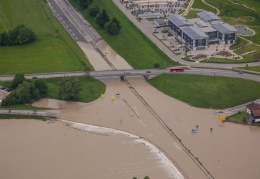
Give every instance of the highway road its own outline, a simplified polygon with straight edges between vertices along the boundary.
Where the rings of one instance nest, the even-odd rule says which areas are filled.
[[[52,11],[54,16],[58,17],[57,18],[73,38],[74,40],[78,41],[87,42],[92,44],[96,44],[97,41],[101,39],[101,37],[89,23],[69,4],[67,0],[48,0],[48,4]]]
[[[33,77],[44,78],[62,77],[71,76],[84,76],[88,75],[93,77],[98,78],[102,77],[109,78],[117,76],[119,77],[122,76],[126,77],[135,76],[156,76],[162,74],[170,74],[174,75],[189,74],[194,74],[212,76],[221,76],[251,80],[258,82],[260,82],[260,76],[243,73],[242,74],[238,72],[229,70],[211,69],[199,69],[196,68],[192,69],[188,69],[183,72],[175,73],[177,72],[169,72],[169,69],[157,69],[135,70],[114,70],[96,71],[92,71],[87,73],[82,71],[76,72],[47,73],[31,74],[26,74],[25,77],[29,79],[32,79]],[[15,75],[1,75],[0,78],[1,81],[9,81],[13,79]]]

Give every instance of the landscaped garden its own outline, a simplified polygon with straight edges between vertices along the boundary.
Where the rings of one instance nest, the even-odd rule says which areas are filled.
[[[219,16],[223,21],[228,23],[232,25],[239,25],[246,26],[255,31],[256,34],[251,36],[244,36],[242,37],[251,41],[257,45],[249,44],[249,42],[241,38],[239,38],[237,43],[232,45],[229,49],[234,50],[235,53],[243,58],[241,61],[239,58],[220,58],[212,57],[201,62],[212,63],[248,63],[258,61],[260,58],[260,43],[260,3],[256,2],[253,0],[232,1],[212,0],[204,0],[209,4],[217,8],[220,12]],[[195,0],[193,4],[192,8],[197,9],[202,9],[216,13],[216,10],[202,2],[202,0]],[[195,10],[191,10],[186,17],[195,17],[196,12]],[[245,3],[248,7],[243,6]]]
[[[178,99],[187,103],[193,106],[204,108],[222,109],[238,105],[260,98],[260,83],[248,80],[232,78],[224,77],[211,76],[175,74],[176,75],[170,75],[164,74],[149,80],[149,83],[164,93],[174,98]]]
[[[0,47],[0,52],[1,56],[0,59],[1,67],[0,74],[14,74],[18,72],[23,73],[49,72],[68,71],[82,70],[86,68],[93,69],[83,53],[76,43],[53,15],[46,2],[42,0],[6,0],[0,3],[0,33],[11,30],[18,25],[23,24],[27,27],[33,30],[36,35],[36,42],[25,45]]]

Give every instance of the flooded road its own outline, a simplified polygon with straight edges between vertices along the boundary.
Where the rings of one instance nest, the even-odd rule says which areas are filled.
[[[134,77],[135,79],[128,78],[129,81],[138,92],[174,132],[180,138],[183,143],[202,163],[211,174],[216,178],[246,178],[250,175],[250,178],[258,178],[260,173],[257,167],[260,162],[260,158],[256,154],[260,145],[256,142],[260,135],[259,128],[240,125],[229,123],[223,123],[218,120],[218,116],[214,110],[195,108],[177,100],[171,98],[163,94],[151,86],[141,78]],[[124,131],[140,136],[151,141],[162,149],[172,160],[178,169],[190,178],[206,178],[206,176],[192,160],[183,150],[179,144],[171,137],[146,107],[131,91],[123,82],[116,78],[113,80],[102,79],[107,87],[104,97],[88,104],[80,103],[72,103],[46,99],[35,103],[36,106],[47,107],[60,107],[59,116],[63,119],[67,119],[78,122],[107,127]],[[191,133],[191,129],[195,129],[198,124],[198,133]],[[114,101],[110,98],[115,95]],[[117,91],[121,94],[116,96]],[[209,128],[213,128],[212,133]]]

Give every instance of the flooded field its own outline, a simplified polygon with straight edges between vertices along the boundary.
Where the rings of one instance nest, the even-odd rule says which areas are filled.
[[[260,173],[257,167],[260,162],[260,158],[256,154],[260,145],[256,142],[260,135],[260,128],[240,125],[229,123],[223,123],[218,119],[219,115],[213,110],[195,108],[165,95],[153,88],[141,78],[128,79],[133,86],[146,101],[175,133],[181,139],[183,144],[198,158],[209,172],[216,178],[245,178],[249,176],[257,179]],[[179,170],[190,178],[206,178],[206,176],[184,151],[175,139],[173,139],[146,107],[123,82],[116,78],[115,79],[103,80],[107,86],[107,90],[104,97],[88,104],[80,103],[72,103],[46,99],[35,103],[36,106],[49,107],[60,107],[59,116],[63,119],[69,119],[73,121],[79,122],[121,130],[140,136],[151,141],[158,146],[168,155]],[[197,133],[191,133],[191,129],[196,129],[196,125],[198,125]],[[114,101],[110,98],[115,95]],[[117,91],[121,94],[116,96]],[[209,128],[213,128],[212,133]]]
[[[59,122],[48,124],[45,122],[33,120],[0,120],[0,144],[1,142],[0,153],[1,160],[0,167],[0,178],[25,178],[29,179],[40,178],[66,178],[70,179],[73,178],[109,179],[113,178],[117,179],[137,177],[142,178],[148,175],[152,178],[183,178],[179,172],[174,167],[168,159],[153,146],[145,141],[134,136],[129,137],[128,135],[118,131],[108,130],[104,133],[99,131],[95,128],[81,124],[71,124],[68,126],[63,122]],[[98,129],[103,131],[105,129]]]

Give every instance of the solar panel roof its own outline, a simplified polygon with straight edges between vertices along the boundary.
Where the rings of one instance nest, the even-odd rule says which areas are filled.
[[[203,11],[204,12],[197,13],[198,17],[207,22],[211,21],[220,20],[220,18],[218,16],[211,12]]]
[[[167,18],[178,27],[186,26],[190,26],[193,24],[187,20],[187,19],[182,16],[178,15],[171,15]]]
[[[193,39],[195,40],[198,39],[204,38],[208,38],[210,37],[203,32],[197,28],[195,27],[186,27],[182,29],[184,33],[185,33]]]
[[[223,34],[238,32],[234,27],[226,23],[220,23],[218,24],[213,24],[212,27],[216,29],[218,31]]]

